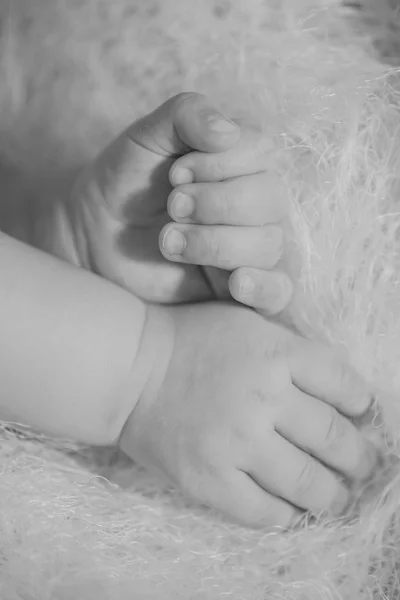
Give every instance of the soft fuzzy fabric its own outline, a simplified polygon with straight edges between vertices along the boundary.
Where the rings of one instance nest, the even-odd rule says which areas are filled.
[[[2,0],[0,123],[0,148],[3,164],[16,169],[19,178],[61,178],[91,158],[120,129],[176,91],[194,89],[210,93],[234,115],[243,114],[261,124],[274,141],[275,151],[267,158],[291,193],[291,214],[286,233],[292,242],[283,260],[297,283],[294,301],[283,317],[306,335],[323,339],[346,351],[354,365],[376,386],[385,409],[388,436],[400,434],[399,400],[400,384],[400,74],[376,60],[378,55],[387,63],[396,64],[395,20],[398,16],[398,1],[371,0],[343,9],[333,1],[293,0],[162,0],[85,0]],[[392,599],[399,598],[400,478],[396,447],[385,471],[379,473],[350,516],[341,522],[308,522],[297,532],[284,534],[245,530],[225,521],[161,485],[112,450],[97,451],[5,431],[0,432],[0,600],[106,600],[218,600],[317,600]]]

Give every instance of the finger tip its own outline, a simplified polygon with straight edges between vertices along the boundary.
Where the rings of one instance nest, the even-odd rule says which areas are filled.
[[[231,148],[238,140],[240,136],[240,126],[218,110],[208,96],[195,93],[187,93],[177,97],[174,114],[174,122],[177,133],[179,137],[189,148],[202,152],[220,152]]]
[[[195,182],[195,175],[192,169],[186,166],[179,161],[176,161],[172,166],[169,172],[169,181],[172,187],[174,188],[180,185],[189,184]]]
[[[229,277],[228,281],[229,287],[230,292],[231,290],[231,294],[234,291],[237,284],[238,275],[238,271],[241,269],[236,269],[234,270],[233,270]]]
[[[229,289],[232,296],[237,301],[264,312],[271,316],[276,316],[288,307],[293,298],[294,290],[294,286],[291,280],[285,273],[277,272],[254,272],[250,269],[243,267],[235,270],[231,275],[229,281]]]
[[[168,255],[165,249],[165,245],[164,241],[168,232],[170,229],[171,223],[166,223],[162,228],[159,233],[158,240],[158,246],[161,253],[165,258],[168,258]]]
[[[233,298],[239,302],[245,302],[246,298],[250,295],[254,287],[253,281],[249,275],[244,268],[238,268],[232,272],[229,278],[228,282],[229,290]]]
[[[170,195],[167,200],[167,205],[166,207],[167,213],[170,219],[174,222],[178,222],[177,216],[174,213],[174,200],[176,196],[175,191],[174,189],[173,191]],[[164,225],[163,229],[167,226],[165,225]]]

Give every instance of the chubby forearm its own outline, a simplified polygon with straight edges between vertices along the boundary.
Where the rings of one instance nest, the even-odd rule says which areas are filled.
[[[149,310],[140,300],[96,276],[43,253],[5,235],[0,234],[0,270],[1,274],[0,297],[0,419],[27,424],[33,428],[52,435],[68,437],[90,444],[110,444],[117,440],[125,421],[134,408],[154,366],[158,349],[153,340],[154,321],[161,318],[156,309]]]

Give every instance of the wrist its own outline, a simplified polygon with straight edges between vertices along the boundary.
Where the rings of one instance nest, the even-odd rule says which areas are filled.
[[[149,411],[151,406],[155,403],[160,394],[163,383],[166,376],[173,352],[175,340],[175,327],[173,318],[169,309],[160,306],[148,305],[146,319],[141,340],[128,383],[128,388],[120,412],[120,428],[119,445],[126,453],[132,457],[132,452],[128,450],[132,445],[133,430],[137,428],[138,413],[143,414]],[[132,390],[136,391],[132,396]]]

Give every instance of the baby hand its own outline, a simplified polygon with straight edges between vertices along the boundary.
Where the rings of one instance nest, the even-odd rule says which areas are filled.
[[[242,265],[267,269],[274,266],[279,257],[282,240],[281,229],[269,223],[279,220],[283,212],[283,204],[271,176],[265,173],[265,162],[262,158],[266,151],[265,140],[252,131],[242,128],[224,117],[201,94],[181,94],[165,103],[154,112],[135,123],[110,145],[80,177],[66,206],[67,219],[72,233],[74,262],[89,269],[118,284],[145,300],[164,304],[208,300],[216,297],[200,264],[232,269]],[[197,180],[217,181],[224,178],[226,182],[182,185],[175,189],[169,200],[170,214],[182,221],[173,231],[186,234],[185,248],[180,253],[171,248],[173,227],[162,228],[171,220],[167,210],[167,199],[172,189],[168,176],[172,166],[172,182],[177,183],[179,164],[193,168]],[[291,287],[289,278],[285,274],[260,271],[258,276],[263,282],[263,291],[271,289],[263,299],[263,306],[274,312],[287,303]],[[193,198],[194,206],[192,217],[182,219],[182,204]],[[236,298],[244,272],[232,276],[232,293]],[[215,229],[205,224],[222,224]],[[205,223],[200,227],[192,223]],[[182,192],[188,196],[185,202]],[[225,280],[227,296],[229,291]]]
[[[267,169],[275,154],[271,139],[255,128],[242,123],[240,129],[240,141],[224,152],[215,153],[192,152],[176,160],[170,171],[170,180],[174,188],[168,199],[168,213],[175,222],[165,226],[161,234],[161,249],[166,259],[178,263],[203,265],[218,297],[231,297],[244,304],[274,314],[281,311],[290,301],[292,290],[291,280],[283,273],[273,269],[278,263],[283,251],[283,233],[281,225],[285,218],[287,209],[287,200],[284,187],[274,169]]]
[[[370,395],[362,380],[329,348],[299,337],[242,307],[220,303],[204,304],[156,309],[168,312],[174,322],[175,333],[172,354],[167,367],[157,375],[161,382],[155,390],[155,374],[127,422],[120,441],[122,449],[135,460],[164,474],[184,492],[202,503],[218,509],[247,525],[288,527],[303,511],[341,513],[350,499],[345,480],[362,480],[369,476],[375,464],[375,449],[346,417],[358,417],[367,411],[371,402]]]

